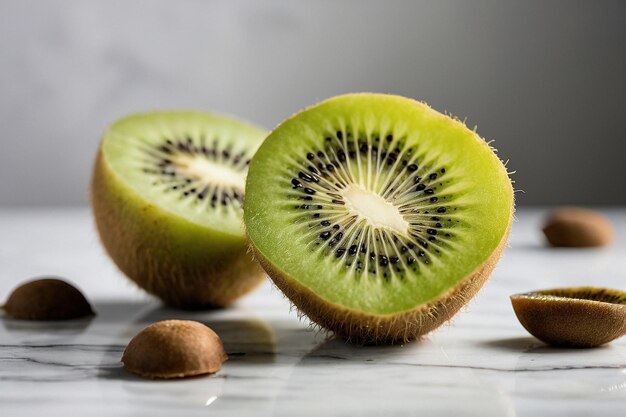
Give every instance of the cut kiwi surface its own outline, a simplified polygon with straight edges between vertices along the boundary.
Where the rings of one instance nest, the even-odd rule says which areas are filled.
[[[539,339],[549,344],[567,347],[593,347],[602,345],[626,334],[626,292],[613,289],[590,287],[576,287],[572,288],[559,288],[512,295],[511,299],[514,310],[520,322],[527,331]]]
[[[258,284],[263,276],[262,271],[247,252],[242,221],[245,178],[250,159],[265,136],[265,131],[238,120],[201,112],[153,112],[132,115],[114,123],[103,138],[97,158],[92,181],[92,205],[96,222],[103,244],[120,269],[141,287],[171,305],[186,308],[195,308],[226,305]]]
[[[450,318],[485,282],[503,250],[513,215],[513,189],[505,168],[488,144],[462,123],[433,110],[425,104],[399,96],[363,93],[334,97],[305,110],[282,123],[269,135],[252,160],[247,181],[244,219],[253,249],[258,259],[277,285],[301,311],[317,323],[350,340],[360,343],[395,343],[409,341],[432,330]]]

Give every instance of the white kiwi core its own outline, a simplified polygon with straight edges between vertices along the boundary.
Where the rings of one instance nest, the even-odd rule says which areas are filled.
[[[186,177],[198,180],[207,184],[218,184],[227,187],[231,187],[239,190],[243,190],[245,185],[245,173],[211,161],[200,155],[186,155],[182,154],[173,159],[179,173]]]
[[[404,218],[397,207],[376,193],[365,189],[355,184],[351,184],[342,189],[341,193],[346,203],[346,206],[350,213],[359,217],[367,221],[372,227],[379,228],[388,229],[404,236],[408,236],[410,224]]]

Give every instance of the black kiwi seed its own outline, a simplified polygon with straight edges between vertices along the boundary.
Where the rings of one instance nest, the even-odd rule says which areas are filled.
[[[327,231],[323,232],[318,236],[322,239],[325,240],[326,240],[330,238],[331,234],[331,232]]]
[[[433,203],[434,203],[438,201],[438,197],[434,196],[430,198],[430,202]]]
[[[336,257],[341,257],[345,252],[346,251],[345,248],[338,248],[336,251]]]
[[[407,170],[411,172],[415,172],[418,168],[419,167],[415,164],[411,164],[407,166]]]
[[[315,190],[307,187],[305,187],[304,190],[305,193],[312,195],[313,195],[317,192]]]
[[[357,245],[353,245],[351,246],[350,247],[348,253],[353,256],[354,255],[356,254],[358,250],[358,246]]]
[[[330,221],[326,220],[324,220],[319,223],[323,226],[329,226],[331,224]]]
[[[437,173],[432,173],[429,175],[429,179],[432,180],[433,180],[437,179],[438,175]]]
[[[419,184],[418,186],[417,184],[416,191],[418,191],[418,192],[423,190],[427,187],[423,184]]]
[[[309,182],[317,182],[315,178],[315,177],[301,171],[298,173],[298,177],[303,180]]]
[[[434,190],[432,189],[426,189],[425,191],[424,189],[424,194],[429,195],[430,195],[434,194]]]
[[[314,159],[315,155],[314,154],[309,152],[306,156],[309,161]]]
[[[291,180],[291,184],[293,185],[293,188],[297,188],[302,187],[302,183],[298,180],[294,178],[294,179]]]
[[[445,208],[447,207],[439,207],[437,210],[438,213],[445,213],[447,209]]]

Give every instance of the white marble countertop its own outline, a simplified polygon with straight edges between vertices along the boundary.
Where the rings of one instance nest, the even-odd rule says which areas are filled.
[[[300,321],[282,295],[268,283],[229,310],[191,313],[167,309],[143,294],[118,273],[99,246],[87,209],[25,211],[0,209],[0,297],[4,298],[22,280],[51,273],[72,280],[92,301],[98,314],[93,320],[50,325],[2,319],[0,330],[0,415],[4,417],[30,416],[108,415],[315,416],[622,416],[626,415],[626,337],[604,347],[587,350],[567,350],[548,347],[526,333],[514,316],[508,296],[513,293],[558,286],[591,285],[626,288],[626,210],[606,210],[618,230],[618,244],[603,250],[549,249],[543,246],[540,228],[543,210],[519,210],[507,253],[483,290],[453,321],[420,342],[394,347],[355,347],[311,330],[306,321]],[[176,381],[148,381],[128,374],[121,368],[120,357],[129,339],[151,322],[171,318],[186,318],[205,322],[219,333],[231,358],[217,375]]]

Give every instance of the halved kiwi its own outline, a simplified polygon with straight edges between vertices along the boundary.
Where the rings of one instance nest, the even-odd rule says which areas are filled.
[[[520,322],[529,333],[546,343],[558,346],[573,347],[593,347],[602,345],[626,334],[626,292],[612,289],[589,287],[576,287],[572,288],[559,288],[512,295],[511,299],[514,310]]]
[[[98,154],[93,175],[91,197],[95,220],[104,246],[119,268],[142,288],[171,305],[186,308],[224,306],[256,286],[265,274],[247,252],[242,221],[245,177],[250,159],[265,136],[265,132],[244,122],[203,112],[154,112],[129,116],[114,123],[104,136]]]
[[[349,94],[324,101],[292,117],[277,127],[264,142],[252,160],[247,181],[244,219],[253,249],[258,259],[277,285],[300,310],[315,322],[350,340],[360,343],[393,343],[409,341],[434,329],[454,315],[477,291],[487,279],[504,248],[514,209],[512,185],[504,166],[486,142],[460,122],[437,112],[424,104],[404,97],[378,94]]]

